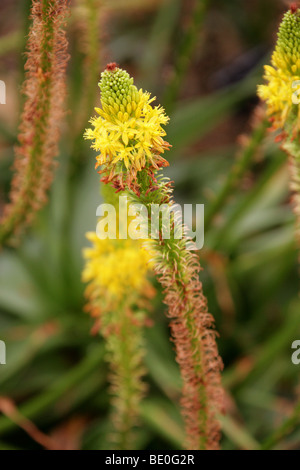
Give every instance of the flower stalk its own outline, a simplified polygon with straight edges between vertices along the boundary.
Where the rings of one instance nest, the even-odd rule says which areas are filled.
[[[96,320],[92,332],[96,334],[100,332],[105,339],[106,349],[106,359],[110,367],[109,378],[112,410],[111,414],[112,432],[110,438],[110,444],[114,450],[134,450],[136,429],[139,423],[139,405],[146,392],[146,386],[143,380],[145,374],[144,357],[144,329],[147,323],[148,300],[154,295],[154,290],[147,278],[149,268],[149,254],[143,249],[139,241],[123,240],[99,239],[96,233],[87,233],[87,237],[92,243],[92,247],[84,249],[84,256],[86,261],[82,276],[83,281],[88,283],[85,294],[88,301],[85,310]],[[118,213],[118,199],[111,187],[104,187],[102,192],[107,202],[115,206],[120,230],[125,220]]]
[[[215,197],[210,203],[205,213],[205,221],[204,225],[206,233],[210,228],[216,215],[221,211],[228,199],[247,171],[255,155],[263,141],[266,135],[267,128],[269,127],[269,123],[265,116],[261,107],[255,109],[252,122],[252,131],[249,136],[243,135],[242,138],[242,147],[235,163],[233,167],[230,171],[224,183]]]
[[[182,33],[182,39],[178,51],[177,57],[175,57],[174,71],[169,84],[167,86],[163,100],[163,102],[168,113],[171,114],[174,108],[176,100],[180,91],[181,86],[191,61],[194,50],[197,44],[198,34],[201,29],[206,12],[210,3],[210,0],[195,0],[186,29]]]
[[[277,43],[271,61],[271,65],[265,65],[265,79],[267,83],[259,86],[258,93],[262,100],[266,101],[267,109],[267,114],[272,125],[272,130],[277,132],[276,141],[281,143],[281,147],[287,153],[289,160],[290,176],[290,186],[293,197],[293,206],[296,218],[296,227],[295,234],[298,247],[300,251],[300,145],[299,141],[300,133],[300,108],[299,104],[300,66],[300,10],[294,3],[290,9],[284,16],[279,28]]]
[[[101,27],[101,21],[103,14],[103,0],[76,0],[74,11],[76,14],[76,23],[79,38],[78,43],[78,48],[83,55],[82,70],[82,95],[78,102],[78,113],[76,127],[81,139],[89,114],[91,108],[94,104],[96,97],[94,88],[94,84],[99,75],[101,65],[101,59],[103,46],[100,35]],[[76,152],[76,146],[81,142],[76,142],[74,151]]]
[[[67,0],[33,0],[31,12],[32,23],[27,46],[27,60],[25,65],[26,75],[23,90],[25,97],[25,103],[20,125],[14,165],[15,173],[13,177],[10,194],[10,201],[5,207],[1,218],[0,231],[0,245],[12,238],[23,227],[31,222],[35,213],[43,207],[47,199],[47,192],[52,182],[54,167],[54,157],[58,154],[59,125],[63,112],[63,105],[65,93],[65,75],[68,58],[67,49],[67,41],[65,35],[64,26],[69,9]]]
[[[157,235],[146,241],[145,245],[151,254],[154,270],[163,288],[169,316],[171,320],[172,337],[175,344],[177,361],[180,367],[183,383],[182,402],[182,412],[186,426],[187,441],[186,446],[190,449],[218,449],[221,429],[216,415],[223,410],[223,396],[220,373],[222,365],[217,348],[213,317],[208,313],[207,304],[199,278],[200,266],[197,255],[190,250],[192,243],[185,234],[183,238],[178,239],[178,230],[182,228],[173,212],[170,219],[170,237],[164,240],[163,233],[165,228],[161,220]],[[100,84],[102,109],[96,109],[98,117],[91,119],[92,127],[86,131],[85,137],[93,141],[92,147],[98,152],[96,168],[100,167],[103,182],[111,184],[118,192],[125,191],[131,202],[144,205],[147,209],[147,217],[143,220],[142,225],[147,225],[154,204],[164,204],[171,210],[173,203],[171,182],[157,173],[169,163],[161,156],[171,145],[163,139],[166,134],[162,126],[168,122],[168,118],[160,106],[150,106],[154,99],[150,94],[136,88],[131,77],[114,64],[109,64],[106,71],[102,73]]]
[[[290,187],[292,195],[292,203],[296,219],[295,232],[295,236],[298,248],[300,250],[300,146],[298,141],[294,140],[286,140],[282,145],[283,150],[288,154],[289,159],[290,181]],[[300,251],[299,252],[299,265],[300,263]]]

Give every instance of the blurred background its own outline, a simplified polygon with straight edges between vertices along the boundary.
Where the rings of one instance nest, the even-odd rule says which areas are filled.
[[[264,139],[256,92],[257,84],[262,82],[263,64],[269,62],[281,16],[290,3],[282,0],[100,0],[97,19],[97,40],[94,49],[88,50],[89,21],[84,14],[87,1],[71,1],[72,14],[68,20],[69,53],[67,112],[63,123],[58,164],[48,204],[38,215],[17,246],[0,251],[0,337],[7,345],[7,364],[0,367],[0,449],[39,449],[46,434],[61,449],[107,449],[110,428],[107,371],[102,340],[90,334],[92,321],[84,312],[84,286],[81,282],[82,248],[88,245],[84,233],[96,227],[96,207],[101,203],[98,174],[94,170],[95,154],[81,137],[95,106],[99,106],[98,77],[107,62],[114,61],[134,75],[137,85],[155,95],[171,117],[166,139],[174,146],[167,156],[171,166],[166,173],[175,183],[175,197],[178,203],[205,203],[206,218],[204,247],[199,253],[203,270],[201,275],[210,310],[216,319],[219,349],[225,365],[223,377],[226,394],[226,414],[222,419],[222,449],[300,449],[300,406],[299,367],[291,362],[291,343],[300,337],[300,307],[296,248],[293,240],[294,218],[290,203],[287,160],[270,134]],[[137,445],[139,449],[180,449],[183,441],[183,427],[178,404],[181,384],[162,300],[158,294],[152,313],[153,325],[146,330],[147,349],[146,354],[148,397],[143,401]],[[24,75],[24,54],[29,25],[30,0],[0,0],[0,79],[5,81],[7,89],[6,104],[0,106],[0,211],[8,197],[22,100],[20,90]],[[7,417],[10,403],[4,397],[9,397],[27,419],[27,433]],[[234,182],[231,178],[232,169],[241,160],[244,168]]]

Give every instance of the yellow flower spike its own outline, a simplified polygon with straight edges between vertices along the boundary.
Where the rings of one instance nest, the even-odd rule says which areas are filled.
[[[155,294],[155,290],[146,277],[150,268],[150,253],[140,247],[142,242],[129,240],[100,240],[95,232],[88,232],[85,237],[92,243],[91,247],[84,250],[85,265],[82,275],[82,280],[88,283],[85,292],[87,303],[84,309],[96,320],[92,329],[93,334],[101,333],[105,340],[106,352],[106,357],[110,365],[110,372],[109,376],[112,411],[110,417],[112,425],[112,432],[110,438],[112,448],[116,450],[128,450],[134,448],[135,436],[135,429],[139,422],[139,405],[146,392],[146,388],[143,378],[145,371],[143,360],[144,356],[144,328],[150,321],[146,316],[146,312],[149,308],[149,301]],[[125,222],[118,210],[116,194],[109,185],[103,185],[104,199],[115,206],[120,225]]]
[[[279,29],[276,47],[271,60],[271,65],[265,65],[265,79],[268,85],[259,85],[258,90],[259,97],[266,102],[268,115],[270,116],[274,128],[283,130],[291,111],[294,109],[296,117],[296,121],[294,126],[294,130],[299,130],[300,126],[300,106],[296,111],[293,100],[293,96],[297,90],[294,85],[300,78],[300,10],[294,5],[284,16]]]
[[[115,305],[118,305],[124,296],[140,298],[147,291],[153,291],[152,286],[148,280],[147,275],[150,269],[150,253],[141,247],[141,243],[130,239],[121,241],[108,239],[104,240],[100,240],[94,232],[90,232],[85,235],[92,244],[92,247],[84,249],[83,253],[85,260],[85,267],[82,274],[82,278],[83,282],[89,283],[88,290],[88,298],[97,298],[99,303],[99,314],[104,310],[111,308]]]
[[[115,207],[118,223],[116,239],[99,239],[96,232],[87,232],[86,237],[92,245],[83,250],[83,256],[85,260],[85,266],[82,275],[83,282],[88,283],[86,290],[86,295],[89,300],[95,299],[98,306],[97,315],[115,308],[125,299],[129,298],[135,300],[146,298],[152,295],[154,290],[148,278],[148,274],[152,271],[153,266],[151,259],[153,256],[153,251],[144,249],[142,240],[119,239],[119,231],[123,227],[127,228],[131,219],[128,215],[128,209],[125,215],[123,212],[119,213],[119,199],[113,188],[108,185],[102,185],[102,194],[105,201]]]
[[[115,186],[125,187],[138,191],[137,177],[139,172],[146,167],[151,172],[163,166],[168,166],[168,162],[159,155],[171,146],[161,138],[166,135],[162,126],[168,123],[169,118],[165,115],[163,107],[152,107],[151,103],[156,99],[150,97],[150,94],[137,89],[133,84],[133,80],[126,71],[120,69],[114,64],[109,64],[101,76],[100,84],[102,109],[94,108],[99,116],[91,119],[92,128],[86,130],[85,138],[93,141],[92,147],[101,153],[97,157],[97,166],[102,166],[100,173],[104,174],[103,181],[108,182],[118,178]]]
[[[299,138],[300,124],[300,9],[295,2],[284,16],[279,29],[278,39],[274,53],[272,57],[272,67],[268,66],[265,67],[265,78],[269,84],[260,86],[258,92],[260,97],[266,101],[268,114],[273,122],[273,128],[281,130],[276,140],[281,143],[281,148],[287,153],[289,160],[290,181],[289,182],[292,196],[293,207],[296,217],[296,225],[295,236],[300,254],[300,142]]]

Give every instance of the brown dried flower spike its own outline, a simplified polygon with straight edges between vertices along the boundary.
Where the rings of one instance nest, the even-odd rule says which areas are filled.
[[[65,72],[68,59],[67,48],[67,42],[63,28],[68,10],[68,0],[33,0],[31,12],[32,23],[27,46],[27,61],[25,65],[26,76],[23,88],[23,93],[26,98],[24,109],[22,113],[18,139],[19,143],[16,152],[16,158],[14,164],[15,174],[12,181],[10,196],[10,202],[5,206],[0,222],[0,244],[2,244],[13,236],[22,227],[31,221],[35,213],[46,203],[48,190],[52,182],[54,165],[53,161],[58,152],[57,144],[59,139],[59,123],[63,113],[63,104],[65,93]]]

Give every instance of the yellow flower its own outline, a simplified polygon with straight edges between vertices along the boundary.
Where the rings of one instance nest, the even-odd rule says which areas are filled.
[[[150,94],[137,89],[133,84],[133,80],[126,71],[120,69],[111,63],[106,70],[102,73],[100,83],[102,109],[94,108],[99,116],[91,119],[92,128],[86,130],[84,138],[93,140],[92,148],[100,152],[96,159],[96,168],[102,166],[100,173],[105,173],[104,182],[114,181],[116,187],[124,190],[124,183],[133,190],[132,183],[137,181],[137,173],[147,167],[151,172],[163,166],[167,166],[168,162],[159,155],[171,146],[162,139],[166,134],[162,126],[166,124],[169,119],[165,114],[163,108],[159,106],[152,107],[151,104],[155,98],[151,98]]]
[[[110,239],[100,240],[97,236],[95,232],[89,232],[86,236],[92,243],[92,247],[84,249],[84,257],[86,261],[82,276],[83,282],[89,283],[85,293],[93,305],[94,311],[94,315],[98,315],[103,310],[109,310],[121,305],[122,299],[126,299],[127,305],[129,299],[133,302],[143,295],[147,295],[147,291],[152,292],[153,290],[151,285],[147,278],[147,275],[150,269],[150,253],[142,248],[142,244],[136,240],[112,240]],[[91,304],[87,310],[91,310]]]
[[[295,108],[293,98],[293,96],[298,96],[296,81],[300,80],[300,18],[299,14],[300,10],[292,9],[285,14],[279,29],[278,38],[275,51],[274,51],[271,62],[272,66],[266,65],[264,77],[268,83],[267,85],[260,85],[258,88],[258,94],[267,104],[267,108],[268,114],[273,122],[275,128],[283,128],[289,116],[291,111]],[[296,117],[300,118],[300,108],[295,110]],[[299,128],[298,121],[296,127]]]

